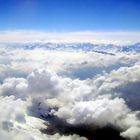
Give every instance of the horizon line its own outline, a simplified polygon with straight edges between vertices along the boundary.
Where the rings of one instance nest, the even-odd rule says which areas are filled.
[[[64,32],[54,32],[34,30],[0,30],[0,42],[29,42],[42,41],[46,42],[63,43],[82,42],[86,42],[98,44],[112,44],[119,45],[132,44],[140,42],[140,31],[93,31],[85,30],[87,31],[82,31]]]

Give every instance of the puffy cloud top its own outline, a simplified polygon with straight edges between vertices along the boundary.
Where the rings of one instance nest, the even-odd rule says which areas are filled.
[[[43,140],[47,139],[52,140],[85,140],[90,139],[80,131],[90,131],[92,130],[95,135],[95,130],[101,129],[110,126],[118,130],[120,137],[129,138],[132,140],[140,140],[140,119],[139,121],[140,105],[139,101],[140,97],[139,93],[140,87],[140,68],[139,53],[133,52],[123,53],[118,52],[113,55],[94,52],[85,52],[81,50],[76,51],[74,50],[49,50],[42,48],[27,49],[21,48],[12,48],[2,47],[0,50],[0,102],[1,110],[0,127],[0,138],[7,140],[10,138],[14,140],[20,139],[33,140]],[[84,129],[83,126],[87,126]]]

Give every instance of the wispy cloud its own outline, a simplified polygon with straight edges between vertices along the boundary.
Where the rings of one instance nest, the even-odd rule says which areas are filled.
[[[130,44],[138,42],[140,42],[140,32],[125,32],[121,31],[103,32],[85,31],[73,32],[51,32],[43,31],[25,30],[16,30],[14,31],[0,31],[0,40],[1,42],[12,41],[21,42],[28,41],[26,42],[35,41],[39,41],[54,42],[58,43],[67,42],[67,43],[72,42],[87,42],[96,43],[113,44],[120,44],[118,45],[126,44]]]

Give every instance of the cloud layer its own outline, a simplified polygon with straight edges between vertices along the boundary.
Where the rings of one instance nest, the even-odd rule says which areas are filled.
[[[119,52],[114,55],[98,53],[96,52],[90,52],[70,50],[48,50],[44,48],[25,49],[23,48],[10,48],[6,46],[1,46],[0,51],[0,104],[1,108],[0,127],[0,135],[2,139],[7,140],[10,138],[14,140],[20,139],[33,140],[87,140],[91,140],[93,138],[99,140],[98,133],[101,134],[106,133],[108,140],[112,134],[119,139],[124,139],[128,138],[132,140],[140,140],[140,119],[139,121],[140,105],[139,101],[140,99],[139,91],[140,79],[140,62],[139,60],[140,54],[135,52],[129,52],[127,53]]]
[[[7,41],[22,42],[26,41],[28,42],[33,41],[31,42],[38,41],[43,41],[59,43],[61,42],[65,43],[77,42],[85,42],[98,43],[103,44],[101,43],[108,44],[130,44],[140,42],[140,33],[138,32],[125,32],[121,31],[103,32],[100,31],[96,32],[91,31],[73,32],[54,32],[36,31],[30,30],[32,31],[24,30],[17,30],[13,31],[1,31],[0,34],[0,41],[3,42]]]

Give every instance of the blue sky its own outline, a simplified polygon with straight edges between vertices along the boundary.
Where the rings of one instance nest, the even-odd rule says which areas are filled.
[[[43,30],[54,32],[89,31],[140,31],[140,0],[0,0],[0,30]]]

